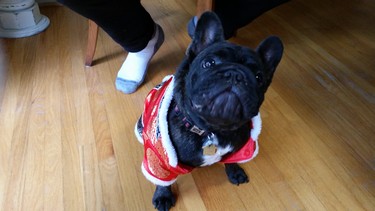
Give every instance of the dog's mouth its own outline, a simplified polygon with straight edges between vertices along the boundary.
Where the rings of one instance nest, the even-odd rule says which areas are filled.
[[[235,88],[228,88],[210,97],[206,96],[202,96],[195,100],[191,100],[191,105],[194,111],[203,119],[207,122],[211,124],[221,126],[223,127],[237,124],[245,119],[248,113],[243,101],[240,96],[238,92]]]
[[[242,113],[242,105],[240,101],[236,95],[234,93],[230,92],[225,92],[220,94],[210,101],[207,105],[203,106],[198,104],[193,103],[193,107],[198,111],[202,111],[204,110],[206,111],[208,116],[212,117],[216,117],[220,118],[227,119],[231,116],[240,116]]]

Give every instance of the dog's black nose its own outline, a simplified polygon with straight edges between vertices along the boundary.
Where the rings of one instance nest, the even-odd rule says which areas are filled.
[[[244,80],[244,75],[243,77],[242,73],[237,70],[233,69],[234,70],[228,70],[224,73],[224,77],[228,80],[232,82],[236,83],[240,82]]]

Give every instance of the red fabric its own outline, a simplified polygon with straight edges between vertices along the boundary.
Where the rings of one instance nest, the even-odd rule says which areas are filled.
[[[171,78],[163,83],[163,84],[152,89],[146,98],[144,106],[144,112],[142,116],[142,120],[144,126],[142,135],[144,143],[144,156],[143,165],[146,171],[152,176],[160,180],[165,181],[171,181],[175,179],[179,175],[188,173],[192,171],[191,167],[184,166],[180,164],[173,168],[169,163],[169,158],[162,143],[162,138],[159,129],[158,117],[160,104],[162,101],[166,90],[173,78],[172,76]]]
[[[245,162],[253,158],[254,153],[256,149],[256,142],[250,137],[247,143],[238,151],[223,157],[223,159],[219,162],[224,163],[238,163]]]

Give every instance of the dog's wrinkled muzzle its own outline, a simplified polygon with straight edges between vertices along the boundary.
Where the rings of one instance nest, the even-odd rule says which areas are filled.
[[[258,100],[257,96],[252,93],[246,92],[243,89],[241,90],[234,86],[231,86],[226,89],[215,93],[215,95],[209,95],[207,94],[203,96],[198,98],[194,98],[191,102],[192,107],[196,114],[209,123],[215,125],[226,126],[230,126],[232,127],[236,124],[244,122],[249,120],[258,112],[257,105]]]

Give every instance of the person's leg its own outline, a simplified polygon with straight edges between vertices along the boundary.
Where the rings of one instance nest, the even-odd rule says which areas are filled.
[[[164,40],[164,35],[161,27],[156,24],[148,13],[141,4],[139,0],[57,0],[61,3],[79,14],[92,20],[98,24],[112,39],[122,46],[125,50],[129,52],[126,59],[118,73],[118,77],[116,80],[116,88],[125,93],[133,93],[143,81],[147,68],[149,62]]]
[[[57,0],[61,3],[79,14],[96,22],[104,31],[127,51],[132,52],[137,52],[145,48],[148,42],[151,38],[154,32],[154,27],[155,23],[149,14],[141,4],[139,0]]]
[[[281,4],[290,1],[288,0],[229,0],[215,0],[213,11],[217,14],[220,19],[222,23],[225,37],[225,39],[231,38],[238,29],[245,26],[250,23],[258,17],[264,13]],[[188,34],[192,37],[194,33],[197,22],[197,17],[195,16],[188,22]]]
[[[150,39],[147,45],[143,50],[136,52],[129,52],[126,59],[122,65],[117,75],[116,84],[116,88],[124,93],[129,94],[135,92],[138,87],[143,83],[147,70],[149,62],[157,51],[164,41],[164,33],[162,29],[159,25],[155,25],[154,33],[151,40]]]
[[[233,36],[236,31],[240,28],[245,26],[250,23],[258,17],[264,13],[283,3],[290,1],[288,0],[230,0],[232,1],[224,0],[215,0],[215,6],[214,10],[220,19],[222,23],[226,40]]]

